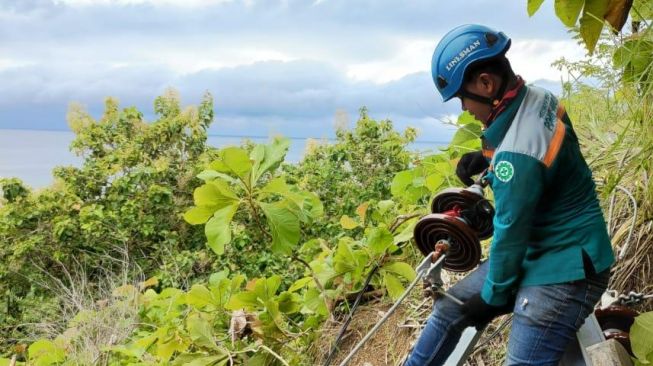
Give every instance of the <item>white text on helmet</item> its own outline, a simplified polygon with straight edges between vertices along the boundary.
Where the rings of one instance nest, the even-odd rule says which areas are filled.
[[[477,40],[464,49],[449,62],[446,66],[446,70],[449,71],[458,63],[464,59],[470,53],[481,45],[481,44],[480,40]]]

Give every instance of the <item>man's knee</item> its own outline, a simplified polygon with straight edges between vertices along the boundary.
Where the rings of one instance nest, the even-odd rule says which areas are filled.
[[[464,315],[462,311],[462,307],[445,297],[439,299],[435,302],[433,310],[431,314],[432,319],[443,325],[443,328],[448,328],[453,325],[457,331],[462,332],[466,326],[466,322],[461,319]]]

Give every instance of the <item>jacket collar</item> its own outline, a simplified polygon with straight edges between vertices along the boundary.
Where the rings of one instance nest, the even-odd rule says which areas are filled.
[[[500,144],[512,122],[516,113],[524,98],[527,88],[520,77],[517,86],[506,93],[500,102],[494,109],[487,127],[483,130],[482,137],[488,149],[495,149]]]

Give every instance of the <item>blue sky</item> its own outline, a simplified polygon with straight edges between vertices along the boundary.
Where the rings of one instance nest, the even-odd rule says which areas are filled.
[[[419,128],[421,140],[444,140],[452,131],[440,122],[459,111],[457,102],[443,104],[433,87],[429,70],[431,53],[439,38],[454,26],[465,23],[482,23],[504,31],[514,40],[509,55],[516,71],[529,81],[555,89],[560,83],[560,73],[548,65],[562,55],[571,59],[583,57],[584,50],[573,41],[553,13],[553,0],[545,1],[540,12],[530,19],[526,13],[526,0],[495,1],[473,0],[448,2],[427,0],[392,1],[388,0],[83,0],[0,0],[0,128],[41,129],[67,129],[65,116],[68,105],[73,101],[82,103],[93,115],[100,115],[105,96],[115,96],[126,106],[135,105],[151,118],[153,98],[171,86],[179,91],[185,104],[196,104],[206,90],[215,97],[216,119],[211,129],[211,134],[266,135],[281,133],[288,136],[319,137],[332,136],[336,111],[346,111],[352,124],[361,106],[366,105],[374,118],[391,118],[399,129],[409,125]]]

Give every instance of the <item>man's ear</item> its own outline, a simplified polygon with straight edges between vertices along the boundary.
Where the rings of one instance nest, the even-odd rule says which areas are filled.
[[[477,87],[479,88],[489,95],[493,95],[496,91],[496,83],[493,77],[488,73],[483,73],[479,74],[476,80],[477,80]]]

